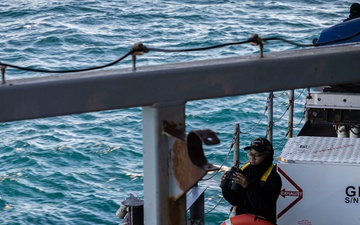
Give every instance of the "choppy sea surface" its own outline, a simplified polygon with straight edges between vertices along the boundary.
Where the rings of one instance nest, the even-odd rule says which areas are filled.
[[[128,52],[134,43],[140,42],[156,48],[187,48],[202,47],[245,40],[255,33],[263,37],[279,37],[309,45],[323,29],[341,22],[347,18],[351,1],[305,0],[276,1],[264,0],[244,1],[224,0],[171,0],[167,1],[77,0],[11,0],[0,3],[0,61],[25,67],[58,70],[86,68],[111,62]],[[122,222],[115,214],[121,203],[131,193],[143,199],[143,173],[141,108],[126,109],[4,123],[0,123],[0,224],[118,224]],[[217,132],[222,144],[205,149],[207,157],[211,163],[219,165],[223,162],[230,148],[235,123],[239,123],[242,131],[241,147],[245,146],[255,136],[265,136],[268,116],[264,114],[268,93],[189,102],[186,106],[186,130],[209,128]],[[196,52],[169,54],[156,52],[139,57],[138,64],[142,66],[218,58],[240,55],[258,54],[258,48],[250,45],[242,45]],[[219,224],[227,218],[230,207],[223,199],[220,203],[219,173],[211,179],[200,181],[199,185],[207,188],[205,199],[206,224]],[[278,155],[286,140],[288,92],[277,92],[274,101],[274,146]],[[295,90],[295,136],[303,122],[304,90]],[[286,43],[273,41],[266,44],[265,51],[289,51],[301,48]],[[27,77],[52,75],[27,72],[8,68],[5,79],[17,79]],[[131,67],[130,58],[108,69]],[[224,166],[231,167],[232,152]],[[241,155],[243,162],[246,157]]]

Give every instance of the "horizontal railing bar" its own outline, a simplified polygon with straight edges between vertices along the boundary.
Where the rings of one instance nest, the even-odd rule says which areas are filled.
[[[176,102],[183,103],[194,100],[217,98],[263,92],[276,91],[360,81],[360,45],[342,45],[334,47],[323,47],[282,52],[268,53],[262,59],[257,55],[245,56],[152,66],[138,67],[136,71],[129,69],[123,69],[56,75],[46,77],[10,80],[0,86],[0,122],[82,113],[106,110],[136,107]]]

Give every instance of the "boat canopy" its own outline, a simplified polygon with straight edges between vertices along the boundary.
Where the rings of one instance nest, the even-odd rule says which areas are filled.
[[[316,43],[318,45],[327,44],[325,43],[334,44],[341,44],[355,42],[360,42],[360,18],[356,18],[348,21],[337,24],[322,31]],[[345,40],[334,43],[328,43],[330,42],[338,40],[342,40],[340,39],[347,39]],[[347,40],[348,37],[353,37],[348,39]]]

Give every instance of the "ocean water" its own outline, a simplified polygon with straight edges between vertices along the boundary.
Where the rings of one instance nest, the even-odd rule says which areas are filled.
[[[226,0],[183,0],[156,1],[88,0],[11,0],[0,3],[0,61],[25,67],[55,70],[78,69],[101,65],[114,61],[129,51],[133,44],[141,42],[150,47],[175,49],[202,47],[245,40],[255,33],[263,37],[280,37],[308,45],[323,29],[341,22],[348,16],[349,7],[352,2],[346,1],[305,0],[297,1],[246,0],[242,1]],[[118,224],[122,222],[115,214],[121,202],[132,193],[143,199],[143,173],[141,108],[125,109],[14,122],[0,123],[0,224]],[[186,106],[186,131],[209,128],[217,132],[222,144],[206,148],[206,156],[211,163],[219,165],[224,161],[230,148],[235,123],[241,123],[241,147],[245,146],[255,136],[266,134],[267,118],[264,114],[268,93],[259,94],[188,102]],[[138,58],[138,65],[142,66],[218,58],[240,55],[258,54],[258,48],[248,45],[241,45],[196,52],[178,53],[168,53],[152,52]],[[205,198],[206,224],[219,224],[227,218],[230,207],[224,200],[220,202],[219,173],[211,179],[200,181],[198,185],[207,187]],[[278,155],[286,140],[288,92],[276,92],[274,101],[275,109],[274,146]],[[304,99],[305,91],[296,89],[295,136],[303,123]],[[274,40],[265,44],[265,52],[289,51],[301,48]],[[27,72],[8,68],[5,75],[7,79],[52,75]],[[108,69],[119,69],[132,67],[129,58]],[[231,152],[229,157],[224,166],[232,166]],[[247,159],[242,155],[242,162]]]

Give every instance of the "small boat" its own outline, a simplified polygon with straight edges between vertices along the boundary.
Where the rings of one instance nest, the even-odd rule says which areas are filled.
[[[316,45],[324,45],[337,44],[335,45],[350,43],[359,42],[360,40],[360,29],[359,31],[360,23],[360,18],[356,18],[345,22],[340,23],[323,30],[320,35],[318,39],[314,41]]]

